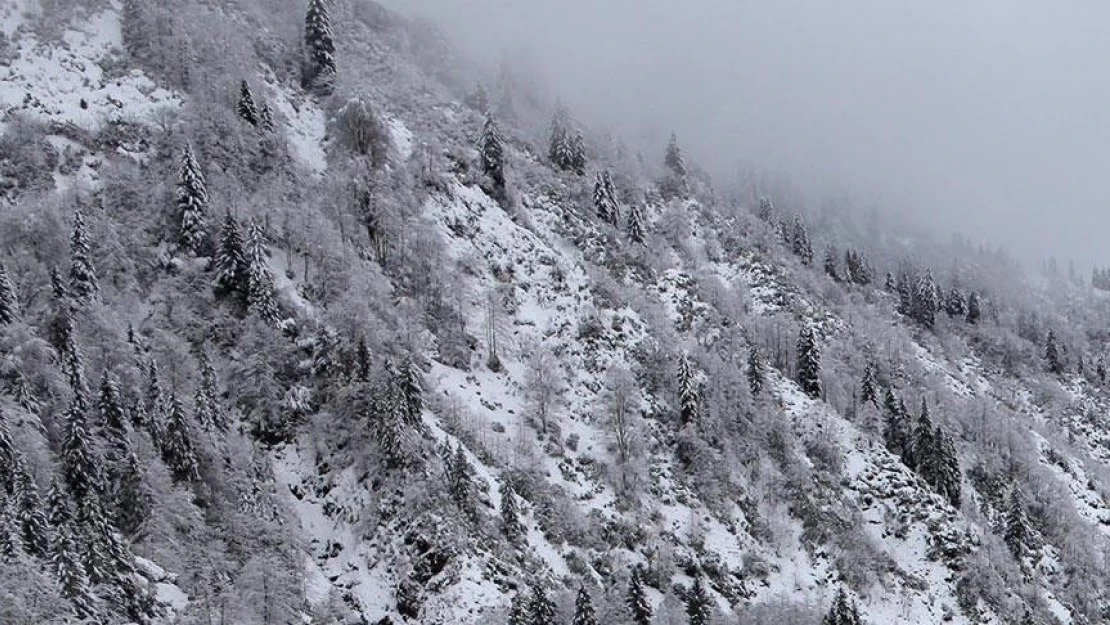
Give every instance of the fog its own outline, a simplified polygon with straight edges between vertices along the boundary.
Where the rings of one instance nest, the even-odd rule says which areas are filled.
[[[722,186],[742,167],[789,174],[793,183],[813,194],[849,195],[855,204],[909,212],[943,232],[955,230],[1005,246],[1013,255],[1035,263],[1050,255],[1083,263],[1110,263],[1110,247],[1101,244],[1110,225],[1110,40],[1103,31],[1110,20],[1110,2],[1005,0],[910,2],[902,0],[455,0],[386,0],[386,6],[435,19],[468,53],[493,65],[507,50],[513,58],[527,58],[554,92],[584,121],[632,137],[652,128],[660,155],[666,135],[675,129],[690,158],[712,172]]]

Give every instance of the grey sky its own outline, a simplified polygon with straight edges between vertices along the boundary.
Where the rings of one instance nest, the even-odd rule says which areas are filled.
[[[505,49],[528,53],[557,93],[585,120],[633,135],[651,121],[663,131],[675,128],[691,156],[719,176],[743,162],[765,170],[785,172],[800,186],[833,194],[846,191],[862,203],[878,202],[896,210],[911,210],[943,230],[957,229],[1006,245],[1016,256],[1035,261],[1050,254],[1083,262],[1110,263],[1110,248],[1100,243],[1110,229],[1110,41],[1104,32],[1110,21],[1110,3],[1087,0],[998,0],[913,2],[896,0],[384,0],[391,7],[436,18],[470,53],[494,62]]]

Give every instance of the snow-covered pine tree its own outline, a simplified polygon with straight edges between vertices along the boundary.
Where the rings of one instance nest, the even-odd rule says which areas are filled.
[[[62,471],[65,481],[76,501],[80,502],[85,497],[98,496],[103,493],[105,487],[103,477],[102,460],[99,456],[88,422],[88,404],[75,398],[70,403],[66,411],[63,429],[62,452]]]
[[[19,308],[17,292],[3,263],[0,263],[0,324],[9,324],[15,321],[19,315]]]
[[[268,102],[263,101],[259,109],[259,128],[266,133],[272,133],[276,131],[276,126],[273,111]]]
[[[14,461],[13,491],[21,532],[21,544],[30,555],[41,558],[47,557],[49,549],[48,524],[44,506],[36,483],[21,455],[17,454]]]
[[[848,597],[842,587],[837,593],[831,606],[829,611],[822,621],[822,625],[861,625],[862,623],[857,607],[854,601]]]
[[[179,241],[182,248],[195,255],[203,254],[207,239],[207,214],[209,198],[204,176],[190,144],[186,143],[183,149],[178,179],[176,185],[176,203],[180,226]]]
[[[898,291],[898,287],[893,273],[888,271],[884,283],[884,290],[889,293],[894,293]]]
[[[219,235],[219,244],[214,262],[215,274],[215,290],[218,295],[246,294],[248,287],[247,274],[246,270],[247,264],[244,252],[244,246],[238,223],[229,210],[225,216]]]
[[[572,625],[599,625],[591,597],[584,585],[580,585],[575,602],[575,610],[572,622]]]
[[[572,171],[574,166],[573,162],[572,141],[569,126],[568,112],[560,105],[556,110],[552,122],[549,140],[548,155],[551,162],[557,169],[564,171]]]
[[[611,174],[607,169],[602,172],[602,181],[605,195],[608,201],[609,207],[610,221],[614,227],[619,227],[621,219],[621,208]],[[585,166],[583,163],[582,167],[584,171]]]
[[[1098,380],[1100,384],[1105,384],[1107,380],[1107,370],[1105,361],[1103,357],[1099,356],[1096,363],[1095,373]]]
[[[77,209],[74,214],[73,228],[71,238],[71,265],[69,291],[77,302],[86,303],[98,299],[100,290],[96,272],[91,261],[91,253],[87,230],[81,210]]]
[[[1049,372],[1060,376],[1064,371],[1063,364],[1056,336],[1054,331],[1050,330],[1047,335],[1044,356]]]
[[[541,584],[537,582],[532,588],[532,595],[529,604],[529,614],[530,618],[529,625],[556,625],[557,621],[557,610],[555,605]]]
[[[242,80],[241,82],[239,98],[236,107],[236,112],[241,119],[253,127],[258,128],[261,121],[261,115],[247,80]]]
[[[18,519],[18,511],[14,497],[0,493],[0,562],[14,563],[21,558],[24,551]]]
[[[774,219],[774,206],[773,201],[768,197],[764,196],[759,198],[757,214],[758,218],[763,221],[769,223]]]
[[[680,357],[677,375],[681,424],[686,425],[698,423],[700,414],[700,385],[695,371],[690,361],[688,353],[684,352]]]
[[[530,603],[524,587],[518,589],[511,602],[507,620],[507,625],[531,625]]]
[[[246,262],[247,296],[248,309],[258,315],[260,319],[270,323],[276,323],[279,319],[280,314],[275,296],[274,281],[268,265],[265,229],[259,220],[252,220],[249,226],[244,252]]]
[[[503,201],[506,189],[505,166],[505,153],[503,143],[498,125],[492,114],[487,114],[479,141],[479,149],[482,173],[489,177],[493,184],[492,190],[499,200]]]
[[[398,371],[396,380],[397,390],[400,394],[400,405],[405,425],[411,428],[421,428],[424,405],[424,393],[422,380],[423,374],[414,359],[410,357],[405,359]]]
[[[577,176],[583,176],[586,174],[587,160],[584,136],[580,130],[576,130],[570,140],[570,168]]]
[[[505,480],[501,486],[501,498],[500,513],[502,534],[511,542],[516,542],[526,535],[526,529],[520,519],[520,513],[516,495],[509,483]]]
[[[16,403],[28,413],[37,417],[39,414],[42,406],[31,385],[22,372],[17,370],[14,375],[14,396]]]
[[[981,317],[981,310],[980,297],[978,293],[973,290],[968,297],[966,319],[967,323],[974,325],[978,323]]]
[[[629,209],[626,229],[628,238],[631,243],[638,245],[643,245],[646,240],[645,227],[644,220],[639,205],[634,203]]]
[[[911,315],[918,323],[927,328],[932,329],[935,324],[935,315],[938,309],[938,304],[936,296],[937,288],[931,272],[928,268],[918,281],[913,291],[911,309]]]
[[[865,403],[870,403],[877,408],[879,406],[878,401],[876,370],[874,363],[869,361],[865,366],[860,385],[860,400]]]
[[[934,488],[939,494],[946,498],[953,507],[960,509],[961,499],[962,479],[959,464],[959,460],[954,441],[939,425],[934,434],[936,445],[937,461]]]
[[[840,282],[842,279],[838,266],[838,250],[831,244],[827,246],[824,261],[824,270],[827,276],[831,278],[835,282]],[[844,278],[847,279],[847,273],[845,273]]]
[[[759,396],[765,384],[766,373],[762,355],[758,347],[753,346],[749,350],[746,373],[749,385],[749,389],[753,398]]]
[[[966,305],[964,295],[957,286],[952,286],[945,299],[944,308],[947,315],[952,318],[963,318],[966,314]]]
[[[368,382],[371,370],[371,356],[364,336],[360,336],[356,345],[354,360],[354,375],[356,380],[363,382]]]
[[[651,625],[653,614],[653,609],[647,594],[639,567],[634,567],[631,573],[626,601],[634,625]]]
[[[214,367],[206,350],[201,349],[198,358],[200,380],[194,395],[194,411],[195,419],[200,426],[206,430],[210,431],[214,428],[220,431],[226,431],[228,425],[219,400],[219,385]]]
[[[0,408],[0,495],[11,491],[14,487],[14,468],[16,460],[16,450],[7,422],[7,417]]]
[[[926,399],[922,397],[920,412],[916,424],[912,431],[909,445],[910,451],[906,459],[906,465],[917,472],[926,483],[934,486],[938,473],[938,463],[936,442],[934,436],[934,430]]]
[[[883,434],[884,442],[888,451],[905,461],[908,457],[910,433],[909,435],[908,413],[901,397],[897,396],[891,387],[887,387],[884,396],[884,413]]]
[[[684,156],[678,142],[676,133],[672,133],[669,140],[665,151],[664,160],[665,165],[675,177],[684,182],[688,175],[688,171]]]
[[[898,304],[897,311],[901,314],[912,318],[914,313],[914,295],[915,291],[912,283],[910,274],[905,271],[899,271],[898,280],[896,290],[898,297]]]
[[[687,593],[685,598],[686,610],[689,625],[708,625],[712,614],[712,600],[704,586],[700,575],[696,575],[691,588]]]
[[[805,265],[811,265],[813,260],[813,253],[806,226],[799,215],[794,218],[792,233],[792,251],[801,261]]]
[[[1024,560],[1038,548],[1037,538],[1028,518],[1024,496],[1019,486],[1015,485],[1012,489],[1007,503],[1003,521],[1003,539],[1016,560],[1024,567]]]
[[[304,87],[322,94],[328,94],[332,91],[337,70],[335,56],[335,46],[328,6],[328,0],[310,0],[306,14],[304,43],[306,56],[302,79],[302,83]]]
[[[156,360],[150,359],[147,370],[147,385],[142,410],[136,410],[133,414],[136,426],[144,428],[151,437],[152,441],[157,449],[162,450],[165,442],[165,431],[168,408],[165,396],[162,389]]]
[[[605,223],[610,224],[614,223],[614,219],[605,185],[604,172],[598,171],[595,176],[595,181],[593,191],[593,201],[596,214],[599,220]]]
[[[163,457],[175,480],[189,482],[199,481],[199,466],[190,425],[183,407],[176,395],[171,393],[168,412],[163,449]]]
[[[72,527],[67,524],[56,527],[54,542],[51,549],[51,561],[63,595],[71,602],[77,619],[95,619],[98,613],[96,597],[90,589],[89,582],[79,557],[78,550],[74,540]]]
[[[820,349],[814,328],[810,323],[803,323],[799,335],[797,346],[796,371],[797,381],[803,392],[810,397],[816,399],[821,398],[822,388],[820,377]]]
[[[458,507],[468,516],[472,516],[476,513],[475,472],[467,457],[462,444],[456,444],[446,467],[449,490]]]

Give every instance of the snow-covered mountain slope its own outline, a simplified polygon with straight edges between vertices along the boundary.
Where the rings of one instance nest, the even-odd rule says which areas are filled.
[[[77,2],[71,7],[7,0],[0,10],[6,42],[0,87],[4,205],[0,217],[0,435],[0,599],[0,617],[25,622],[211,623],[521,623],[569,622],[587,597],[603,623],[668,623],[819,623],[842,595],[867,623],[1096,623],[1110,608],[1110,582],[1100,570],[1110,545],[1110,438],[1099,320],[1106,298],[1059,282],[1003,288],[988,278],[1001,270],[973,251],[930,250],[955,261],[954,275],[935,278],[899,244],[840,239],[848,256],[812,257],[837,237],[806,233],[804,217],[756,200],[725,204],[695,170],[634,162],[597,132],[582,141],[586,175],[558,166],[546,129],[551,105],[503,75],[497,97],[461,89],[456,58],[434,29],[393,16],[368,0],[310,3],[309,32],[331,11],[337,73],[323,88],[302,76],[303,8],[282,2]],[[508,182],[500,188],[489,161],[502,152]],[[37,550],[36,511],[51,521]]]

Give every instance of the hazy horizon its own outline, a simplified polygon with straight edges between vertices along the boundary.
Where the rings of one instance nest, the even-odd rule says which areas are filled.
[[[677,132],[691,158],[711,172],[720,187],[741,167],[783,174],[812,197],[850,196],[856,204],[913,216],[942,233],[957,231],[1004,247],[1014,256],[1035,266],[1049,256],[1083,265],[1110,263],[1093,233],[1110,229],[1110,213],[1100,209],[1110,195],[1110,159],[1104,148],[1110,124],[1110,76],[1097,74],[1096,58],[1110,58],[1110,45],[1097,26],[1110,19],[1110,6],[1078,1],[1067,6],[1028,2],[936,3],[928,5],[860,0],[846,7],[810,0],[767,3],[696,0],[685,2],[612,0],[602,3],[577,0],[383,0],[388,7],[437,20],[467,53],[492,65],[507,51],[533,65],[543,81],[586,123],[614,129],[623,136]]]

